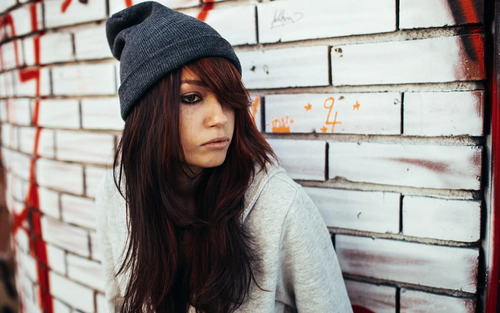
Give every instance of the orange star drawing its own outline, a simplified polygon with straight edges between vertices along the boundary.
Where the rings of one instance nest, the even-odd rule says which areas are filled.
[[[323,127],[319,129],[323,132],[321,133],[326,133],[327,129],[328,131],[327,127],[323,126]]]
[[[358,101],[355,102],[357,103],[353,105],[353,110],[359,110],[360,104],[359,105]]]
[[[307,111],[311,110],[312,106],[312,104],[308,103],[308,105],[304,106],[305,110]]]

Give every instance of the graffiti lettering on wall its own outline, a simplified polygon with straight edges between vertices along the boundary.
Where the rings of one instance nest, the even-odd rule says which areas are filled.
[[[317,125],[312,127],[319,130],[323,133],[335,133],[335,126],[343,124],[339,119],[339,110],[334,110],[335,106],[335,97],[329,96],[323,102],[323,106],[314,105],[310,102],[302,106],[302,112],[298,112],[295,110],[290,111],[292,115],[301,116],[300,120],[310,120]],[[292,119],[289,115],[284,116],[286,117],[278,118],[271,116],[271,122],[266,124],[266,126],[271,126],[271,132],[276,133],[291,133],[291,124],[294,124],[296,120]],[[348,106],[351,111],[360,111],[361,104],[357,99],[354,104]],[[285,111],[287,110],[280,106],[280,111]],[[339,99],[345,99],[342,95]],[[312,117],[308,116],[309,113]],[[321,111],[317,109],[319,107]],[[300,133],[300,130],[296,131]]]
[[[289,24],[298,22],[300,20],[304,17],[304,14],[300,12],[295,12],[291,14],[287,15],[285,12],[285,9],[276,9],[274,15],[271,25],[271,29],[278,27],[283,27]]]
[[[50,295],[50,287],[46,246],[42,237],[40,209],[35,168],[38,157],[38,146],[41,128],[38,125],[38,115],[40,88],[40,68],[18,70],[19,80],[22,84],[32,80],[35,80],[35,96],[32,123],[36,128],[32,157],[29,166],[29,187],[28,192],[25,198],[25,204],[21,212],[15,213],[13,217],[12,233],[14,238],[18,231],[26,231],[29,239],[29,247],[31,255],[36,261],[36,271],[39,285],[38,292],[39,305],[43,312],[53,312],[53,306],[52,299]],[[8,25],[12,37],[16,36],[14,21],[11,15],[9,13],[1,19],[1,25],[5,30]],[[36,65],[40,64],[40,47],[39,43],[40,37],[44,34],[40,33],[33,38],[34,53]],[[33,31],[37,31],[37,3],[30,5],[31,26]],[[17,41],[14,41],[14,48],[16,67],[20,66]],[[4,56],[0,54],[0,59],[4,68],[3,60]],[[17,255],[17,250],[14,245],[14,254]],[[21,305],[21,313],[24,309]]]

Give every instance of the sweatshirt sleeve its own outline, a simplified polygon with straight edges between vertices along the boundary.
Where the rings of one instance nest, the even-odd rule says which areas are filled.
[[[99,185],[96,195],[96,206],[98,214],[97,227],[97,234],[99,242],[99,246],[101,253],[101,262],[102,266],[105,291],[105,312],[113,313],[118,312],[115,306],[116,299],[119,299],[119,291],[118,282],[115,273],[115,267],[111,244],[106,230],[109,230],[109,225],[107,221],[107,210],[110,210],[112,205],[109,182],[109,171]]]
[[[285,219],[283,227],[281,250],[282,273],[288,295],[295,303],[298,312],[337,312],[341,313],[352,312],[352,308],[349,300],[339,264],[333,246],[330,235],[324,222],[313,202],[301,187],[299,189]]]

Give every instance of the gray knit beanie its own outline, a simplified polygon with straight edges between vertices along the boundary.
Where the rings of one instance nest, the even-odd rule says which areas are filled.
[[[213,56],[226,58],[233,63],[237,70],[241,73],[241,65],[231,45],[210,26],[199,20],[168,8],[156,2],[143,2],[123,10],[111,16],[106,22],[106,34],[113,56],[120,61],[120,73],[121,85],[118,92],[120,100],[121,116],[125,120],[133,107],[143,94],[164,76],[188,63],[200,58]]]

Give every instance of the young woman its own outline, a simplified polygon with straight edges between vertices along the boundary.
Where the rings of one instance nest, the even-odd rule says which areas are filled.
[[[241,80],[241,66],[230,44],[206,24],[153,2],[146,2],[131,7],[112,16],[107,23],[107,36],[114,56],[120,60],[121,85],[119,92],[121,111],[125,126],[115,159],[115,169],[109,172],[101,183],[96,199],[99,214],[98,229],[106,282],[106,300],[111,312],[352,312],[344,283],[328,231],[316,208],[302,188],[291,180],[279,166],[273,151],[254,125],[249,112],[249,95]]]

